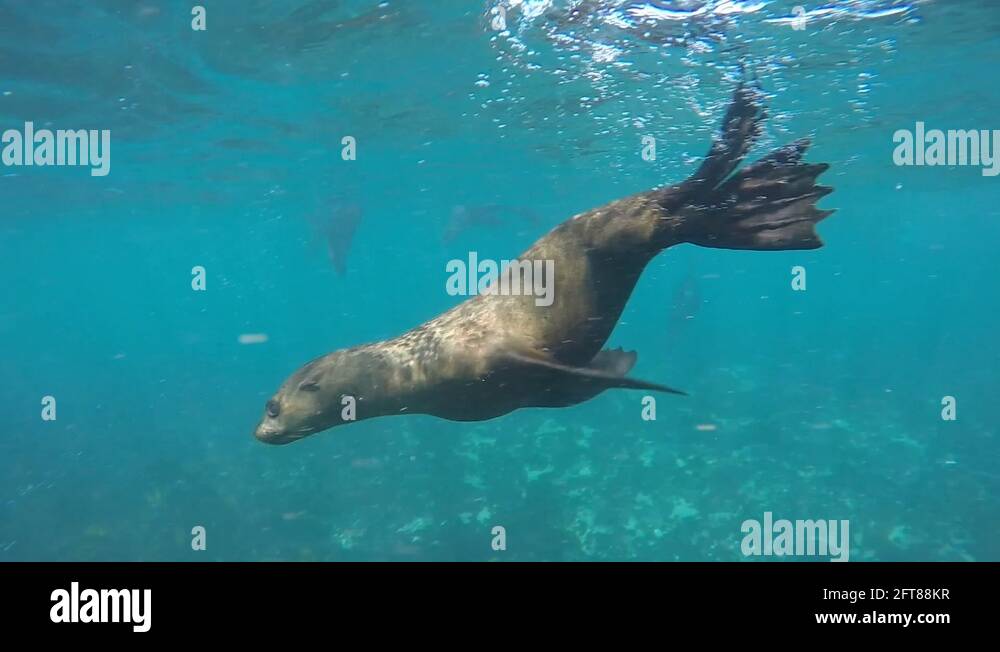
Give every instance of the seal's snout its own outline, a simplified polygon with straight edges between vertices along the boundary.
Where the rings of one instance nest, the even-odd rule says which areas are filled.
[[[289,434],[274,417],[268,414],[261,421],[257,426],[254,432],[255,439],[264,443],[280,445],[290,443],[298,438]]]
[[[264,443],[277,444],[287,443],[287,441],[282,441],[283,438],[280,430],[268,424],[266,420],[259,423],[254,432],[254,435],[257,440]]]

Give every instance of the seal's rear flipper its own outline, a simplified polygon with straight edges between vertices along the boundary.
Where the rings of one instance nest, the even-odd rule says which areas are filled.
[[[721,132],[713,139],[711,148],[697,171],[680,186],[685,193],[696,194],[710,192],[730,176],[747,154],[761,134],[766,117],[762,93],[758,88],[741,83],[737,88],[723,121]]]
[[[833,191],[830,187],[816,185],[816,178],[830,167],[825,163],[807,164],[800,161],[809,144],[809,140],[801,140],[773,152],[766,157],[739,171],[721,185],[703,206],[694,206],[682,229],[685,241],[708,247],[736,249],[779,250],[813,249],[823,246],[814,226],[835,211],[817,209],[816,202]]]
[[[548,393],[543,405],[554,406],[572,405],[586,400],[607,389],[614,388],[644,389],[682,395],[687,393],[666,386],[624,376],[635,365],[636,353],[617,349],[599,351],[589,367],[576,367],[562,364],[548,357],[510,352],[505,355],[506,359],[521,370],[524,377],[530,377],[540,382]]]
[[[717,136],[705,160],[692,177],[680,184],[662,191],[659,200],[664,213],[663,231],[667,246],[678,241],[716,248],[767,250],[813,249],[823,246],[814,225],[831,214],[833,210],[820,210],[814,204],[834,189],[816,184],[816,178],[830,167],[826,163],[806,164],[801,159],[811,143],[805,138],[774,151],[759,161],[740,170],[736,169],[760,134],[764,116],[761,93],[742,84],[737,90],[724,122],[721,134]]]

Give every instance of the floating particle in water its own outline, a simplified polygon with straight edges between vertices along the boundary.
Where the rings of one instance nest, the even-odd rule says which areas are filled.
[[[714,424],[706,423],[696,425],[695,430],[702,432],[709,432],[716,431],[718,427]]]
[[[263,333],[247,333],[239,335],[238,342],[242,345],[260,344],[268,342],[268,335]]]

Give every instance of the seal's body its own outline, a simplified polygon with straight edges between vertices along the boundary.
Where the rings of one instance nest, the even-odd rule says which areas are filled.
[[[552,305],[539,305],[532,294],[481,294],[392,340],[337,351],[313,361],[292,375],[269,402],[255,435],[267,443],[287,443],[345,422],[344,405],[356,400],[356,419],[395,414],[422,413],[459,421],[487,420],[522,407],[563,407],[584,401],[609,388],[620,387],[682,393],[664,386],[627,377],[637,355],[620,350],[602,350],[646,264],[663,249],[683,242],[709,247],[764,250],[812,249],[822,246],[813,226],[831,212],[817,209],[814,202],[832,190],[814,183],[827,166],[800,162],[809,142],[801,141],[778,150],[750,166],[735,171],[760,132],[763,116],[757,92],[741,85],[727,113],[722,131],[694,176],[679,184],[634,195],[572,217],[544,235],[518,261],[552,261]],[[518,271],[512,266],[501,272],[508,287],[519,287]]]

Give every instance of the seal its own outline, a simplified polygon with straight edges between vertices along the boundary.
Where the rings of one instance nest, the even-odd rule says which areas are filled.
[[[802,159],[810,143],[807,139],[796,141],[743,168],[737,169],[762,131],[765,115],[760,90],[741,82],[706,157],[692,176],[678,184],[638,193],[571,217],[542,237],[520,257],[519,261],[552,261],[552,305],[538,305],[530,294],[481,293],[394,339],[338,350],[312,361],[293,373],[268,402],[255,433],[257,440],[282,445],[338,425],[375,417],[405,414],[424,414],[457,421],[487,420],[526,407],[564,407],[581,403],[613,387],[684,394],[677,389],[627,376],[636,361],[636,353],[604,347],[646,265],[664,249],[683,243],[715,248],[776,251],[821,248],[815,225],[834,211],[817,209],[816,202],[833,190],[815,183],[828,164],[806,164]],[[519,287],[524,269],[510,264],[500,275],[509,287]]]

